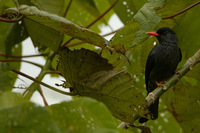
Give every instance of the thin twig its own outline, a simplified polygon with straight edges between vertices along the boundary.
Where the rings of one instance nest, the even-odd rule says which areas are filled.
[[[66,92],[63,91],[53,87],[49,85],[34,78],[30,76],[15,69],[12,70],[12,71],[27,78],[33,81],[46,87],[52,90],[65,95],[73,96],[78,95],[76,93],[72,93]]]
[[[45,72],[48,74],[57,74],[62,76],[62,73],[58,71],[52,70],[50,71]]]
[[[196,2],[195,4],[191,5],[183,10],[173,15],[166,17],[161,18],[163,19],[169,19],[179,15],[192,8],[199,4],[200,4],[200,1]]]
[[[22,18],[18,19],[9,19],[1,18],[0,16],[0,21],[8,23],[15,23],[17,22]]]
[[[72,0],[70,0],[65,11],[63,16],[66,17],[67,14],[72,2]]]
[[[88,28],[92,26],[93,25],[104,16],[115,6],[118,1],[119,0],[115,0],[109,8],[97,18],[95,20],[85,27],[86,28]],[[67,45],[75,38],[71,38],[67,41],[66,41],[62,47],[62,48],[67,47],[69,47]]]
[[[43,66],[39,64],[29,61],[17,59],[9,59],[5,60],[0,60],[0,62],[25,62],[36,66],[42,68]]]
[[[95,20],[85,27],[86,28],[88,28],[92,26],[93,25],[104,16],[117,4],[118,0],[115,0],[109,8],[97,18]]]
[[[103,36],[103,37],[113,34],[119,30],[120,30],[124,27],[122,27],[118,29],[109,33],[107,33],[101,36]]]
[[[48,106],[48,104],[43,93],[41,86],[38,84],[39,86],[39,92],[43,100],[45,106]]]
[[[18,56],[10,56],[8,57],[17,58],[25,58],[34,57],[43,56],[47,56],[47,54],[39,54],[37,55],[32,55]],[[1,52],[0,51],[0,56],[6,57],[6,54],[5,54]]]

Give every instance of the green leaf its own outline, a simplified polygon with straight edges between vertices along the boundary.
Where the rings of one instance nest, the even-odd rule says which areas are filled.
[[[72,23],[66,19],[63,18],[56,15],[50,14],[46,12],[38,10],[36,7],[23,5],[21,6],[20,7],[20,13],[24,15],[28,18],[38,23],[53,29],[65,34],[66,34],[72,37],[77,38],[88,43],[98,46],[103,48],[107,42],[106,41],[105,39],[96,33],[90,30],[83,28],[79,27],[79,26]]]
[[[159,23],[161,19],[161,15],[155,13],[155,9],[157,8],[161,8],[164,6],[165,2],[165,0],[151,0],[145,4],[136,14],[132,20],[122,29],[118,31],[112,39],[111,42],[112,46],[118,44],[122,44],[127,48],[129,48],[137,45],[141,43],[146,39],[149,37],[146,34],[145,36],[145,32],[153,30],[158,24]]]
[[[181,0],[173,1],[175,0],[169,0],[167,1],[165,6],[156,12],[162,15],[162,17],[167,17],[175,14],[179,12],[185,8],[187,7],[187,1]],[[158,26],[157,25],[157,29],[161,28],[162,27],[170,27],[172,29],[178,25],[178,24],[184,16],[184,14],[181,14],[171,19],[162,19]],[[189,7],[189,4],[188,5]]]
[[[151,0],[145,4],[135,15],[133,19],[125,26],[120,30],[116,32],[116,33],[110,41],[111,45],[109,45],[115,49],[115,51],[122,51],[118,53],[121,53],[125,55],[131,60],[134,58],[137,58],[137,56],[135,57],[132,56],[134,53],[135,55],[134,51],[137,52],[132,48],[144,42],[149,36],[147,36],[144,32],[151,31],[158,25],[161,20],[161,16],[160,14],[156,14],[155,9],[158,9],[163,7],[165,3],[165,0]],[[124,68],[125,63],[127,62],[127,58],[126,58],[122,55],[115,52],[113,53],[109,53],[108,49],[104,49],[101,56],[109,60],[109,63],[113,64],[116,68],[116,70]],[[136,64],[137,66],[137,62],[132,63],[135,65]],[[131,55],[132,57],[134,57],[130,58]]]
[[[95,6],[98,10],[100,14],[102,14],[106,12],[104,11],[107,11],[110,7],[111,5],[108,0],[92,0],[95,2]],[[103,16],[103,20],[107,23],[106,24],[109,22],[110,18],[114,13],[113,8],[110,10],[108,10],[110,11],[106,13],[107,14]],[[94,27],[93,25],[92,27]]]
[[[100,16],[97,13],[97,12],[95,8],[97,8],[99,9],[97,4],[96,3],[95,1],[95,6],[92,4],[81,4],[83,0],[74,0],[71,4],[69,9],[67,13],[65,18],[70,21],[82,27],[86,27],[87,26],[92,22],[95,20],[96,20],[97,16],[96,15]],[[98,21],[89,28],[90,29],[93,31],[97,32],[98,33],[100,32],[99,25],[102,24],[103,21]],[[66,2],[65,7],[67,7],[69,3],[70,2]],[[86,6],[88,6],[91,8],[86,8]],[[98,10],[101,14],[102,12]],[[102,19],[105,19],[105,15],[104,18]],[[93,0],[88,0],[91,1]],[[106,9],[101,9],[104,10]],[[108,21],[107,19],[105,20]],[[92,1],[91,3],[93,3]],[[95,11],[96,13],[94,13]],[[107,14],[106,17],[107,18]]]
[[[76,0],[76,1],[82,8],[93,16],[97,18],[99,15],[100,17],[100,15],[99,11],[98,11],[96,6],[93,0]]]
[[[137,91],[134,87],[134,83],[131,77],[128,73],[121,71],[115,71],[112,65],[107,63],[107,60],[101,57],[94,52],[84,49],[71,51],[67,49],[59,50],[59,63],[58,68],[65,77],[67,83],[71,84],[76,91],[82,96],[88,96],[103,102],[110,110],[114,116],[123,121],[133,123],[133,114],[138,114],[139,109],[139,105],[145,104],[145,99],[141,93]]]
[[[1,76],[0,83],[1,81],[0,86],[0,90],[1,92],[7,90],[11,90],[14,86],[15,81],[17,78],[17,74],[14,73],[9,71],[11,67],[16,69],[20,69],[20,64],[22,63],[12,62],[14,63],[9,63],[9,65],[4,64],[6,63],[1,63],[0,68],[1,66],[1,71],[0,78]],[[6,48],[5,47],[5,40],[7,36],[9,33],[9,29],[11,28],[12,24],[8,23],[0,22],[0,52],[5,53]],[[22,50],[21,44],[17,44],[17,45],[14,46],[16,47],[12,47],[12,54],[15,55],[19,55],[20,57]],[[3,60],[8,59],[2,56],[0,56],[0,60]]]
[[[36,6],[41,10],[46,11],[50,13],[56,14],[60,16],[63,16],[63,10],[65,7],[65,0],[55,0],[57,1],[53,0],[36,0],[35,3]]]
[[[54,51],[57,51],[62,42],[63,38],[63,34],[59,33],[59,32],[44,26],[37,23],[29,19],[24,19],[24,22],[27,30],[30,36],[35,47],[39,47],[41,49],[49,48]]]
[[[63,132],[71,132],[75,133],[86,132],[102,132],[117,133],[117,126],[114,118],[104,104],[101,103],[89,98],[79,98],[69,102],[64,102],[60,104],[56,104],[51,106],[47,108],[51,114],[51,115],[59,127],[62,133]]]
[[[24,4],[25,5],[33,6],[35,3],[35,1],[31,0],[15,0],[18,1],[19,4],[22,5]],[[16,6],[17,6],[17,5],[16,4]]]
[[[200,129],[200,123],[199,125],[200,117],[200,107],[199,109],[200,104],[199,99],[200,99],[199,92],[200,94],[199,86],[199,82],[193,78],[183,77],[176,86],[175,85],[172,91],[171,89],[171,92],[166,94],[163,98],[164,101],[175,118],[185,133],[186,132],[192,132],[197,133]]]
[[[113,9],[114,9],[115,12],[120,19],[124,24],[126,24],[133,18],[134,14],[136,14],[141,7],[145,4],[146,0],[135,0],[129,1],[131,0],[125,0],[121,1],[119,0],[116,5],[115,5]],[[109,0],[110,4],[111,4],[115,1],[113,0]]]
[[[60,133],[60,131],[58,127],[51,117],[50,116],[46,109],[42,107],[39,107],[27,101],[24,101],[24,99],[18,95],[13,93],[4,93],[4,94],[0,96],[0,126],[1,132],[6,132],[4,133],[11,132],[20,133],[39,132],[55,133]]]
[[[200,47],[200,39],[198,35],[200,34],[200,29],[199,27],[200,19],[198,19],[198,13],[200,10],[200,9],[195,7],[195,8],[190,9],[184,16],[181,20],[179,24],[175,29],[175,31],[178,37],[179,41],[179,47],[181,48],[183,57],[182,62],[183,63],[197,51]],[[199,79],[200,75],[200,70],[199,72],[200,66],[200,65],[197,65],[196,68],[187,74],[188,76],[193,77],[197,79]],[[194,3],[197,1],[193,0],[189,3]]]
[[[0,3],[0,9],[4,10],[8,8],[13,7],[15,6],[13,2],[13,1],[8,0],[10,1],[6,0],[1,0]],[[1,12],[1,11],[0,10],[0,12]]]
[[[11,53],[12,51],[12,47],[13,47],[24,40],[29,36],[24,26],[24,25],[23,21],[20,21],[20,22],[12,24],[9,30],[8,36],[7,36],[5,41],[6,55],[9,56],[13,53]]]
[[[175,132],[176,133],[183,133],[182,129],[178,122],[177,121],[174,117],[172,113],[168,110],[167,109],[165,105],[163,103],[161,99],[159,102],[159,115],[158,119],[154,120],[149,120],[147,124],[151,129],[153,133],[155,132],[156,133],[162,132],[169,133]]]
[[[7,90],[11,90],[13,87],[14,82],[17,77],[17,75],[10,71],[11,69],[11,67],[6,63],[4,63],[0,62],[0,74],[1,72],[0,77],[0,94],[5,91]]]

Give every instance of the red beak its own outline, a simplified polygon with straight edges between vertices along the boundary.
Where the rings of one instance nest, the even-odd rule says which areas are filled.
[[[155,32],[146,32],[146,34],[150,35],[159,36],[159,34]]]

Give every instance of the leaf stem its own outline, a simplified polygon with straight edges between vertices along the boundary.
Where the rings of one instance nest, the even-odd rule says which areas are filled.
[[[179,15],[192,8],[199,4],[200,4],[200,1],[196,2],[195,4],[191,5],[183,10],[173,15],[166,17],[161,18],[163,19],[168,19],[173,18]]]

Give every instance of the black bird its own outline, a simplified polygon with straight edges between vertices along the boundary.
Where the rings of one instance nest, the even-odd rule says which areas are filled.
[[[161,83],[169,78],[174,74],[178,64],[181,61],[182,57],[181,51],[177,44],[178,40],[176,36],[174,31],[167,27],[164,27],[159,29],[155,32],[148,32],[145,34],[153,35],[157,38],[159,42],[151,51],[148,56],[147,63],[146,61],[145,76],[145,80],[147,92],[148,95],[152,91],[159,86],[163,86],[162,85]],[[158,118],[158,109],[159,99],[157,99],[154,103],[150,105],[148,109],[150,113],[151,119],[153,120]],[[145,122],[149,120],[148,119],[143,117],[142,116],[139,120],[140,124]]]

